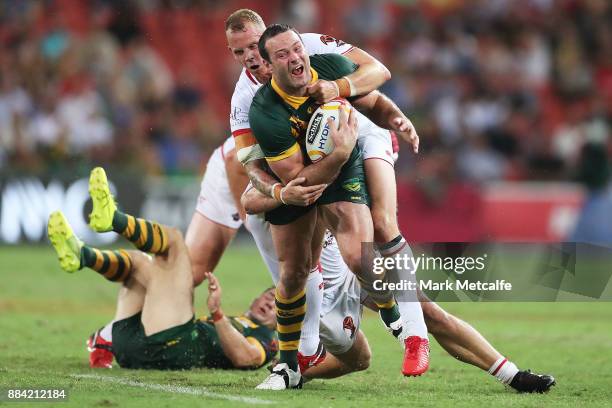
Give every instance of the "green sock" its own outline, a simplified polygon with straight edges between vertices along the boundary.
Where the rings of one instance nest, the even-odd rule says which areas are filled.
[[[83,245],[81,249],[81,267],[87,267],[94,270],[99,273],[107,279],[113,281],[125,281],[130,275],[132,271],[132,261],[127,251],[123,250],[101,250]]]

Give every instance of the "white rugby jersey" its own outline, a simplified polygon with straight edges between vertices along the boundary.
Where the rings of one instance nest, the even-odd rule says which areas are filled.
[[[230,126],[233,138],[246,133],[251,132],[249,121],[249,112],[252,101],[258,89],[263,85],[243,67],[231,99]],[[352,45],[336,39],[331,36],[313,33],[305,33],[301,35],[306,50],[309,55],[331,53],[344,54],[353,49]],[[264,158],[263,153],[257,144],[237,150],[238,159],[243,163],[257,159]]]

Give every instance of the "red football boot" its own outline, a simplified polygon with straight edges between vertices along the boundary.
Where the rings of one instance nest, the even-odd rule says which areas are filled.
[[[89,337],[86,343],[89,354],[89,364],[91,368],[112,368],[113,357],[112,350],[112,342],[103,339],[100,335],[100,330],[98,330]]]
[[[418,336],[409,336],[404,341],[405,349],[404,362],[403,360],[402,372],[404,376],[420,376],[428,370],[429,366],[429,341]]]
[[[325,360],[326,356],[326,351],[322,344],[323,343],[319,343],[317,350],[313,355],[309,356],[305,356],[301,353],[299,351],[297,356],[300,373],[302,374],[308,369],[317,365],[321,363]]]

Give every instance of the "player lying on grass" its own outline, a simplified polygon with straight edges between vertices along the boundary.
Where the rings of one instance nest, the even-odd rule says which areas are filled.
[[[322,312],[325,318],[321,320],[320,329],[321,340],[326,349],[333,354],[317,365],[311,367],[300,364],[300,370],[305,378],[330,378],[367,368],[369,364],[370,353],[366,338],[359,329],[362,303],[376,311],[375,304],[370,301],[343,260],[333,235],[327,233],[320,259],[325,290],[323,295]],[[528,370],[520,372],[515,364],[504,357],[474,328],[468,323],[443,310],[440,306],[428,299],[425,294],[419,291],[418,296],[421,304],[428,330],[452,357],[480,368],[520,392],[547,392],[555,383],[555,379],[549,375],[540,375],[532,373]],[[247,213],[247,220],[258,239],[258,244],[273,278],[277,280],[279,266],[269,232],[269,224],[261,217],[253,214],[272,209],[280,205],[273,198],[265,196],[252,187],[243,194],[241,201]],[[413,273],[408,269],[400,269],[398,281],[407,279]]]
[[[221,309],[221,288],[216,278],[208,272],[209,294],[207,304],[212,318],[205,320],[195,320],[193,306],[193,275],[187,249],[178,230],[118,212],[102,168],[92,170],[90,185],[93,207],[89,225],[98,232],[115,231],[134,243],[138,250],[104,251],[84,245],[74,234],[62,213],[58,211],[51,214],[48,225],[49,237],[58,255],[61,267],[69,273],[86,267],[91,268],[109,280],[122,283],[113,328],[112,352],[121,367],[147,369],[187,369],[195,367],[228,368],[257,368],[271,359],[276,353],[274,294],[271,288],[255,299],[246,313],[238,317],[225,317]],[[329,358],[320,373],[310,378],[329,378],[368,368],[370,352],[363,333],[356,333],[356,326],[343,315],[345,310],[360,310],[359,296],[347,296],[346,288],[358,288],[358,284],[351,273],[346,269],[330,269],[326,279],[338,283],[328,294],[325,312],[321,318],[323,341],[326,347],[338,354]],[[359,325],[360,314],[354,313],[355,322]],[[110,344],[104,350],[112,356]],[[142,251],[153,253],[153,257]]]
[[[48,224],[48,236],[58,255],[61,267],[69,273],[86,267],[94,270],[110,281],[122,283],[113,327],[112,351],[119,365],[125,368],[160,369],[187,369],[195,367],[230,368],[257,368],[270,361],[277,351],[275,328],[274,289],[267,290],[255,299],[243,316],[225,317],[220,307],[220,288],[216,287],[214,279],[210,282],[208,304],[211,318],[204,320],[195,319],[193,303],[193,276],[189,255],[181,234],[177,229],[161,225],[116,211],[116,207],[109,190],[104,171],[99,167],[92,171],[90,179],[90,193],[94,202],[89,225],[97,232],[115,231],[131,241],[138,250],[101,250],[84,245],[74,234],[63,214],[58,211],[51,213]]]

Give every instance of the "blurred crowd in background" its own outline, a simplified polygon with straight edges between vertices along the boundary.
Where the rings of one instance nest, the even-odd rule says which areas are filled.
[[[422,140],[418,161],[404,144],[398,165],[398,176],[426,181],[428,177],[445,177],[475,184],[503,180],[575,180],[581,178],[594,185],[605,184],[612,143],[609,139],[612,110],[612,2],[605,0],[419,0],[277,1],[149,0],[31,1],[0,1],[0,171],[45,173],[94,164],[127,166],[151,174],[200,174],[210,153],[229,135],[229,101],[239,70],[226,48],[222,22],[236,8],[247,7],[260,11],[266,22],[289,22],[304,32],[324,32],[365,49],[385,63],[394,77],[382,88],[414,122]],[[602,162],[595,172],[584,157],[593,151]]]

